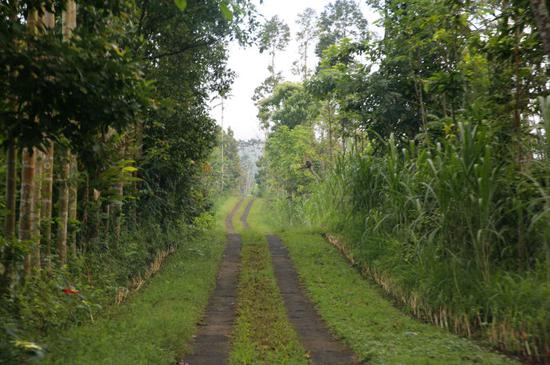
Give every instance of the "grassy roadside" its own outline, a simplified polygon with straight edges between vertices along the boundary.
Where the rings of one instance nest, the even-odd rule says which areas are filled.
[[[224,219],[236,202],[237,198],[230,198],[223,202],[217,209],[214,229],[205,232],[194,240],[181,245],[177,251],[169,258],[160,272],[152,278],[145,288],[130,297],[126,304],[108,309],[102,317],[94,322],[82,326],[74,327],[52,339],[45,360],[45,364],[174,364],[177,358],[189,351],[188,343],[195,330],[196,325],[207,302],[209,294],[214,285],[218,262],[221,256],[225,242]]]
[[[259,227],[265,232],[272,230],[279,234],[289,249],[293,261],[315,305],[333,332],[340,337],[362,358],[370,364],[416,364],[420,365],[451,364],[514,364],[515,362],[503,356],[483,349],[475,343],[448,333],[440,329],[413,319],[395,308],[383,295],[376,285],[366,280],[341,257],[338,251],[322,238],[319,231],[290,229],[279,231],[269,221],[267,202],[259,200],[249,222],[253,228]]]
[[[278,289],[274,276],[267,242],[262,234],[254,230],[243,231],[239,222],[238,229],[243,237],[242,260],[238,297],[238,317],[236,323],[232,348],[230,356],[230,363],[236,365],[256,364],[283,365],[296,365],[308,363],[304,350],[300,344],[296,333],[288,322],[283,302]],[[245,207],[248,200],[242,203]],[[242,211],[240,211],[238,217],[240,218]]]

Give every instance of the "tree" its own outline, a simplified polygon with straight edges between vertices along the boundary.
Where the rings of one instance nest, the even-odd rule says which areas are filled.
[[[275,65],[275,56],[278,51],[283,51],[287,46],[290,40],[290,30],[287,24],[277,16],[274,16],[263,25],[259,35],[259,46],[260,52],[268,51],[271,58],[271,62],[269,69],[272,77],[276,74]]]
[[[531,4],[539,35],[545,50],[546,55],[550,58],[550,6],[547,1],[543,0],[531,0]]]
[[[315,25],[316,21],[316,12],[311,8],[306,8],[303,12],[299,14],[296,22],[299,27],[298,31],[296,34],[296,38],[299,44],[299,54],[302,60],[296,61],[300,63],[297,69],[297,73],[301,75],[303,80],[305,80],[309,77],[310,71],[308,68],[308,55],[310,48],[311,42],[316,38],[317,32]]]
[[[300,124],[306,123],[314,119],[318,113],[318,105],[311,95],[305,91],[303,85],[297,83],[285,82],[276,86],[272,94],[268,97],[259,101],[257,104],[259,108],[258,116],[264,129],[268,130],[272,127],[275,129],[284,124],[291,129]]]
[[[361,12],[359,4],[354,0],[336,0],[335,2],[328,4],[320,15],[317,24],[317,29],[319,41],[316,48],[317,55],[321,57],[323,52],[327,47],[336,43],[342,39],[347,38],[356,41],[367,40],[369,35],[367,26],[368,22]]]

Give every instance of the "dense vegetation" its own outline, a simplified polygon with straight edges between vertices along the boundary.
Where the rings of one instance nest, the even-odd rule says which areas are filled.
[[[310,8],[300,15],[296,37],[303,51],[296,70],[304,82],[286,82],[270,67],[272,74],[257,90],[258,115],[268,135],[258,177],[264,194],[272,197],[286,215],[286,223],[311,224],[340,235],[364,270],[407,310],[417,316],[464,335],[483,338],[500,349],[541,363],[550,361],[550,140],[550,129],[548,7],[541,1],[368,1],[371,6],[379,11],[383,37],[371,32],[357,2],[350,0],[335,0],[317,17]],[[288,30],[282,23],[279,32],[273,32],[274,21],[264,32],[269,31],[273,53],[283,48]],[[307,49],[315,44],[320,59],[315,70],[308,68]]]
[[[0,203],[4,228],[0,243],[0,362],[22,363],[29,356],[43,356],[44,338],[60,329],[94,319],[103,306],[122,302],[130,290],[138,288],[177,246],[203,229],[208,219],[204,214],[217,194],[237,188],[240,171],[235,140],[217,127],[208,115],[207,104],[211,94],[225,94],[234,75],[226,66],[226,45],[231,39],[246,43],[254,22],[254,11],[248,1],[89,1],[14,1],[0,1],[0,136],[6,153],[2,160],[0,191],[7,198]],[[222,134],[226,134],[227,152],[221,167],[213,148]],[[213,184],[225,164],[229,173],[226,187]]]
[[[96,355],[78,347],[91,338],[78,335],[99,330],[108,338],[117,338],[116,328],[141,328],[145,335],[131,346],[150,343],[152,334],[170,349],[148,347],[152,361],[174,361],[190,336],[213,281],[215,263],[221,255],[222,228],[212,229],[210,209],[216,198],[230,193],[258,191],[279,209],[253,221],[262,227],[245,233],[233,362],[307,360],[286,318],[262,235],[277,225],[272,219],[283,216],[280,226],[311,225],[311,232],[287,231],[288,244],[310,293],[329,324],[365,358],[382,362],[389,358],[381,350],[365,351],[367,341],[384,341],[405,351],[393,360],[422,361],[407,338],[392,333],[384,324],[394,319],[426,334],[441,332],[393,312],[385,314],[368,307],[361,296],[381,300],[372,287],[349,288],[355,309],[348,317],[348,299],[332,301],[328,286],[343,290],[343,281],[359,279],[321,240],[319,232],[331,232],[347,254],[407,312],[461,335],[478,338],[499,349],[538,363],[550,362],[550,5],[544,0],[367,0],[368,6],[380,15],[376,28],[368,22],[357,0],[333,0],[320,15],[307,8],[298,17],[296,34],[276,15],[259,26],[251,0],[125,0],[103,1],[65,0],[2,0],[0,8],[0,141],[5,153],[0,159],[0,217],[4,226],[0,238],[0,363],[26,363],[67,346],[62,333],[75,334],[74,351],[84,363],[115,357],[128,340],[90,344],[100,349]],[[226,65],[228,42],[253,43],[269,55],[268,77],[257,87],[253,98],[267,140],[236,141],[232,131],[219,129],[207,111],[213,95],[221,100],[222,113],[234,74]],[[178,293],[178,309],[188,303],[193,312],[181,314],[168,329],[151,322],[145,313],[171,290],[191,290],[192,294]],[[298,81],[285,80],[276,60],[294,35],[300,49],[293,71]],[[471,352],[471,342],[435,336],[444,342],[425,345],[429,352],[460,363],[463,354],[439,348],[448,344]],[[179,247],[176,259],[131,307],[115,308],[143,285]],[[188,282],[170,282],[186,262],[195,271]],[[486,356],[499,363],[503,357],[482,353],[466,359],[473,363]],[[112,326],[105,313],[119,313],[122,319]],[[265,318],[276,324],[276,332],[265,326]],[[377,335],[377,318],[385,318]],[[346,324],[353,315],[363,318]]]

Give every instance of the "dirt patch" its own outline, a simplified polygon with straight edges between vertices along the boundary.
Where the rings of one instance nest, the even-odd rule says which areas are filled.
[[[237,287],[240,268],[240,254],[242,242],[240,235],[234,234],[232,219],[242,202],[242,198],[236,205],[226,219],[227,243],[217,275],[216,287],[211,295],[202,320],[199,324],[193,347],[193,353],[185,359],[180,361],[180,365],[221,365],[228,364],[232,330],[236,315],[236,301]]]
[[[349,365],[362,363],[356,357],[351,350],[335,339],[330,333],[322,318],[316,311],[312,303],[307,296],[291,260],[287,249],[279,238],[273,235],[267,236],[272,258],[275,276],[283,298],[289,320],[296,330],[304,347],[309,352],[311,364],[320,365]]]

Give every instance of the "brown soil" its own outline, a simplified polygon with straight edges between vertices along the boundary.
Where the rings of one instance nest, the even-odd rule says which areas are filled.
[[[307,296],[291,260],[287,249],[277,236],[269,235],[267,237],[271,254],[275,276],[285,304],[289,320],[296,330],[304,347],[309,353],[311,363],[317,365],[347,365],[360,364],[352,351],[334,338],[330,333],[322,318],[316,311],[312,303]]]
[[[236,298],[240,264],[241,239],[240,235],[234,233],[232,219],[242,203],[242,198],[236,205],[226,219],[227,240],[228,240],[218,272],[216,286],[209,300],[203,319],[199,324],[193,347],[193,353],[184,360],[180,361],[179,364],[194,365],[223,365],[228,363],[232,330],[236,314]]]

